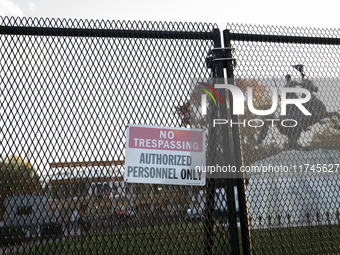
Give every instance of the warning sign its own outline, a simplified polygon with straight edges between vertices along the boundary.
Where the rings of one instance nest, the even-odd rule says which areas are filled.
[[[205,173],[197,171],[196,165],[200,167],[205,166],[205,134],[203,130],[197,129],[190,129],[163,127],[130,125],[127,129],[124,181],[131,183],[171,184],[174,185],[205,185]]]

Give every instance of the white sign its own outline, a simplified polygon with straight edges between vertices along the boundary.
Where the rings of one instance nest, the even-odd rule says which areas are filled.
[[[127,133],[124,180],[129,183],[171,184],[174,185],[197,185],[201,186],[205,185],[205,173],[196,171],[196,166],[205,167],[205,134],[203,130],[197,129],[191,129],[162,127],[133,125],[128,125]]]

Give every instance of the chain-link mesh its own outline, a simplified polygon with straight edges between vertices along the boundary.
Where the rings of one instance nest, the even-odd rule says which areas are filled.
[[[253,254],[339,254],[339,215],[340,205],[338,197],[340,191],[339,172],[340,141],[339,130],[339,65],[339,30],[236,25],[228,23],[227,28],[234,49],[233,56],[237,59],[234,71],[235,84],[245,93],[248,87],[252,88],[252,103],[255,108],[261,110],[270,109],[274,100],[273,90],[278,89],[278,110],[269,115],[261,116],[252,113],[248,105],[243,116],[238,117],[239,144],[241,149],[238,157],[242,159],[242,166],[248,167],[248,173],[244,180],[247,210],[246,215],[250,230],[250,244],[249,251]],[[284,106],[282,98],[299,99],[306,97],[301,93],[290,93],[282,94],[281,88],[291,89],[296,87],[307,89],[311,95],[310,100],[302,105],[311,113],[311,117],[306,115],[294,105]],[[286,107],[286,115],[281,112],[283,107]]]
[[[199,127],[190,122],[190,104],[193,94],[193,80],[210,78],[223,78],[222,66],[216,65],[210,71],[206,66],[206,56],[212,48],[221,47],[219,31],[211,24],[89,21],[12,18],[0,18],[1,132],[1,212],[0,253],[9,253],[19,251],[24,254],[77,253],[94,253],[141,254],[145,253],[194,254],[235,254],[239,252],[233,180],[208,179],[205,187],[124,183],[123,178],[127,124],[132,124],[177,127]],[[214,118],[227,118],[226,108],[209,109],[207,132],[207,165],[222,165],[238,163],[260,171],[248,174],[244,180],[246,201],[240,202],[242,241],[248,236],[243,226],[250,224],[250,245],[242,244],[254,254],[287,253],[338,253],[340,211],[338,198],[339,184],[337,177],[339,153],[338,78],[339,70],[337,48],[339,37],[337,30],[231,25],[228,32],[233,48],[232,57],[236,58],[233,73],[236,85],[244,92],[251,86],[254,108],[264,110],[273,105],[274,89],[300,87],[310,90],[311,100],[304,105],[312,114],[311,118],[288,106],[285,118],[280,113],[282,97],[278,95],[278,110],[267,117],[259,119],[247,106],[243,117],[238,119],[239,137],[233,128],[233,141],[229,143],[229,133],[232,127],[220,126],[212,129],[211,123]],[[278,175],[276,166],[287,167],[295,173]],[[304,98],[298,93],[286,93],[288,99]],[[287,130],[279,126],[294,125],[293,118],[298,125]],[[247,205],[246,222],[242,205]],[[224,94],[220,89],[219,94],[223,100]],[[239,181],[238,192],[243,189]]]
[[[0,40],[1,48],[0,70],[1,104],[0,108],[1,174],[0,254],[19,251],[23,254],[104,254],[179,254],[230,253],[236,234],[230,235],[225,214],[206,216],[206,204],[210,202],[211,186],[200,188],[192,186],[136,184],[124,183],[123,176],[127,125],[132,124],[176,127],[185,126],[185,118],[179,110],[189,100],[193,78],[210,76],[205,61],[206,54],[220,37],[219,32],[214,24],[177,23],[123,22],[12,18],[0,18]],[[219,200],[226,200],[223,192]]]

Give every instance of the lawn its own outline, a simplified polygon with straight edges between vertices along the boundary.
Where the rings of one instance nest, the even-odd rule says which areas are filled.
[[[330,226],[319,226],[286,228],[280,229],[252,230],[251,235],[253,254],[307,254],[339,254],[340,252],[339,242],[340,238],[340,231],[339,226],[335,225]]]
[[[40,254],[44,255],[73,254],[164,254],[165,251],[169,254],[204,254],[205,246],[203,221],[196,222],[155,225],[150,224],[144,227],[140,227],[134,228],[126,225],[123,229],[104,234],[98,229],[89,235],[61,241],[35,246],[18,251],[16,254]],[[277,229],[251,230],[251,236],[252,254],[340,254],[339,242],[340,238],[340,228],[336,226],[305,227],[301,227]],[[230,254],[230,249],[229,238],[226,225],[221,224],[217,220],[214,229],[214,237],[213,254]],[[240,230],[238,237],[241,243]]]
[[[143,227],[121,231],[117,231],[106,234],[97,235],[95,232],[91,235],[35,246],[19,251],[14,254],[40,254],[44,255],[73,254],[164,254],[165,251],[171,254],[200,254],[204,253],[205,247],[203,222],[197,221],[198,222],[181,223],[166,225],[159,225]],[[227,239],[227,228],[222,226],[215,227],[214,232],[216,242],[213,247],[214,253],[225,253],[229,248],[229,243]]]

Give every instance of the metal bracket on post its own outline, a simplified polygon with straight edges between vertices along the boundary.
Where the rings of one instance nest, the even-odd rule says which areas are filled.
[[[232,47],[221,47],[219,48],[214,48],[209,51],[206,60],[206,64],[208,69],[212,69],[214,66],[214,62],[218,61],[222,61],[223,65],[223,68],[227,68],[228,66],[228,61],[234,61],[233,65],[236,66],[236,58],[227,57],[229,51],[236,49]]]

